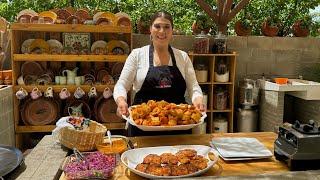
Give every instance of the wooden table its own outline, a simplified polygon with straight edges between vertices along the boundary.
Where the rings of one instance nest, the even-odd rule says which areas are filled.
[[[200,145],[209,145],[210,139],[218,137],[252,137],[257,139],[261,142],[273,153],[273,144],[277,136],[274,132],[257,132],[255,133],[226,133],[218,134],[192,135],[163,136],[147,137],[135,137],[131,138],[132,142],[135,144],[136,148],[145,147],[157,146],[180,145],[191,145],[195,144]],[[289,171],[288,167],[285,164],[278,161],[273,157],[272,158],[259,160],[241,161],[228,162],[221,159],[219,159],[217,164],[214,167],[201,176],[225,176],[248,175],[257,175],[265,173],[280,172],[285,172]],[[142,179],[141,177],[135,174],[128,169],[122,164],[116,168],[116,172],[113,179],[119,179],[124,180],[128,179],[133,180],[138,179]],[[61,180],[65,179],[64,173],[60,178]]]

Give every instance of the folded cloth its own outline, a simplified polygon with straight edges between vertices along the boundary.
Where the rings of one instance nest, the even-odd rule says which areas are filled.
[[[71,116],[67,116],[65,117],[61,117],[56,123],[56,127],[52,132],[53,138],[54,136],[57,140],[58,139],[59,131],[64,127],[69,127],[73,129],[75,129],[73,125],[68,122],[68,121]]]

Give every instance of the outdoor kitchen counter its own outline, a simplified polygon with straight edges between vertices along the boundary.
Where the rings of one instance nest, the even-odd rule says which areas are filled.
[[[65,179],[64,174],[61,175],[61,171],[59,171],[59,166],[62,162],[67,154],[67,151],[54,143],[52,136],[45,136],[33,150],[25,159],[25,163],[26,167],[15,172],[13,177],[20,179]],[[285,164],[278,161],[273,157],[269,159],[247,161],[227,162],[219,159],[218,163],[211,169],[200,177],[204,179],[209,178],[206,176],[219,176],[214,178],[217,179],[220,175],[224,179],[228,176],[241,176],[245,177],[252,176],[259,176],[268,177],[268,174],[281,174],[282,179],[286,175],[289,177],[298,177],[297,173],[294,174],[290,172]],[[194,135],[161,136],[149,137],[133,137],[132,140],[136,147],[162,146],[171,145],[186,145],[190,144],[209,145],[210,138],[219,137],[252,137],[256,138],[261,142],[269,149],[273,152],[273,143],[276,138],[276,134],[271,132],[257,132],[255,133],[232,133],[216,134]],[[124,165],[117,166],[117,169],[113,179],[141,179],[141,177],[129,171]],[[306,177],[314,178],[320,176],[318,171],[306,172],[297,172],[305,174],[302,177],[309,179]],[[45,149],[49,152],[44,152]]]

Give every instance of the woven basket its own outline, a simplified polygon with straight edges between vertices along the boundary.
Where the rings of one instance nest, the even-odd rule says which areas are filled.
[[[96,144],[99,144],[103,142],[103,139],[107,130],[107,128],[101,124],[91,120],[88,129],[82,131],[69,128],[70,127],[64,127],[60,130],[59,135],[59,139],[60,143],[67,147],[71,149],[76,148],[80,151],[88,151],[95,150],[96,148]]]

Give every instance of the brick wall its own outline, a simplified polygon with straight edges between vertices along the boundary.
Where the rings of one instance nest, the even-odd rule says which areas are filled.
[[[12,91],[12,87],[8,87],[0,89],[0,144],[15,146],[14,130],[13,111],[13,104]]]

